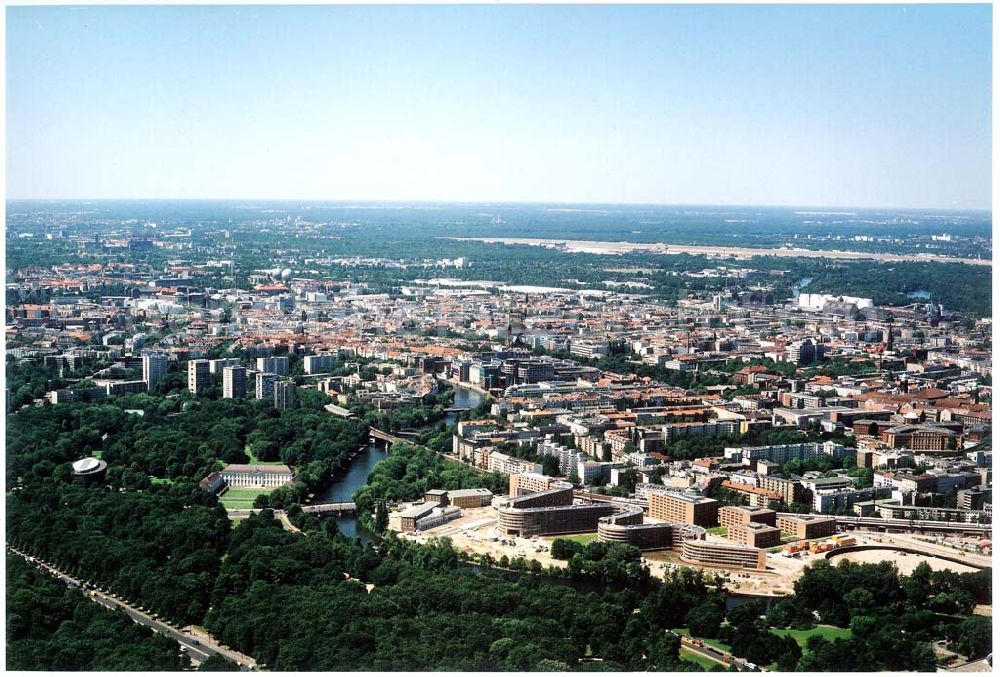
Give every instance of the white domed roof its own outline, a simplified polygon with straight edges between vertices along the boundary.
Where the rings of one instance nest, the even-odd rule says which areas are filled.
[[[90,472],[98,468],[101,463],[97,458],[89,457],[77,461],[73,463],[73,470],[77,473],[83,473]]]

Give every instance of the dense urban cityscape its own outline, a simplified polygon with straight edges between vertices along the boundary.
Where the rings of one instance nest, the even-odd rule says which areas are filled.
[[[521,242],[525,229],[545,238],[566,227],[560,206],[157,203],[8,201],[6,317],[8,667],[19,669],[530,670],[983,670],[991,650],[991,246],[988,214],[744,212],[736,225],[697,232],[700,221],[726,223],[732,209],[574,207],[608,241]],[[881,219],[886,236],[875,249],[861,230]]]
[[[5,669],[16,672],[613,673],[760,672],[781,673],[992,672],[992,442],[994,25],[992,3],[475,3],[55,4],[19,0],[4,11],[5,99]]]

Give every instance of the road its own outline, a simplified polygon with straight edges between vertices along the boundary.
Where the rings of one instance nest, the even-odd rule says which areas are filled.
[[[671,631],[667,631],[680,638],[682,646],[693,652],[717,662],[725,666],[735,668],[739,671],[748,670],[754,670],[750,666],[744,659],[736,657],[731,654],[706,644],[700,640],[683,635],[678,635]]]
[[[80,589],[89,599],[111,610],[122,610],[135,622],[142,624],[178,643],[194,662],[201,663],[214,654],[239,665],[244,670],[257,668],[253,659],[229,648],[221,646],[207,634],[196,634],[192,630],[176,628],[168,623],[153,617],[109,593],[93,588],[81,581],[55,568],[50,564],[31,556],[8,545],[6,550],[20,556],[40,570],[61,580],[69,587]]]

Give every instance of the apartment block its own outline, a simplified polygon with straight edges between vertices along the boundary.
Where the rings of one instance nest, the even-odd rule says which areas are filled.
[[[775,527],[755,522],[733,525],[727,529],[727,538],[737,543],[756,548],[768,548],[780,545],[781,537],[781,530]]]
[[[753,522],[765,525],[772,526],[776,526],[776,511],[763,508],[751,508],[739,506],[721,506],[718,511],[719,525],[726,527],[743,526]]]
[[[815,539],[833,535],[837,529],[836,518],[814,515],[785,515],[777,517],[777,526],[780,531],[793,533],[798,539]]]
[[[717,525],[719,504],[716,500],[705,497],[695,492],[686,491],[682,492],[663,493],[657,492],[649,494],[649,517],[665,521],[695,525],[703,527],[713,527]]]
[[[192,393],[197,395],[202,392],[211,385],[211,381],[210,364],[208,360],[197,359],[187,361],[187,374],[188,390]]]
[[[229,366],[223,368],[223,398],[242,398],[246,396],[247,388],[247,371],[245,367],[239,366]]]

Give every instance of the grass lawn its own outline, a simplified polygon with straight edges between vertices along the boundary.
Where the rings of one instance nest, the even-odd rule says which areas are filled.
[[[809,630],[781,629],[772,628],[770,631],[774,634],[783,637],[790,634],[804,650],[807,641],[811,636],[818,635],[831,642],[837,639],[849,639],[852,635],[850,628],[842,628],[826,625],[819,625],[814,628]]]
[[[219,499],[223,506],[228,509],[252,509],[254,500],[258,495],[269,493],[271,489],[244,487],[230,488],[225,491]]]
[[[679,654],[680,658],[684,660],[695,664],[707,671],[717,667],[726,667],[724,664],[717,662],[692,651],[686,647],[681,646]]]
[[[720,526],[718,527],[712,527],[707,529],[707,533],[718,536],[725,537],[728,531],[728,527]]]
[[[169,485],[173,484],[174,480],[168,478],[164,478],[150,477],[151,484],[156,485]]]
[[[597,538],[597,533],[589,533],[587,534],[578,534],[547,537],[550,542],[558,538],[561,539],[570,540],[585,545]]]

